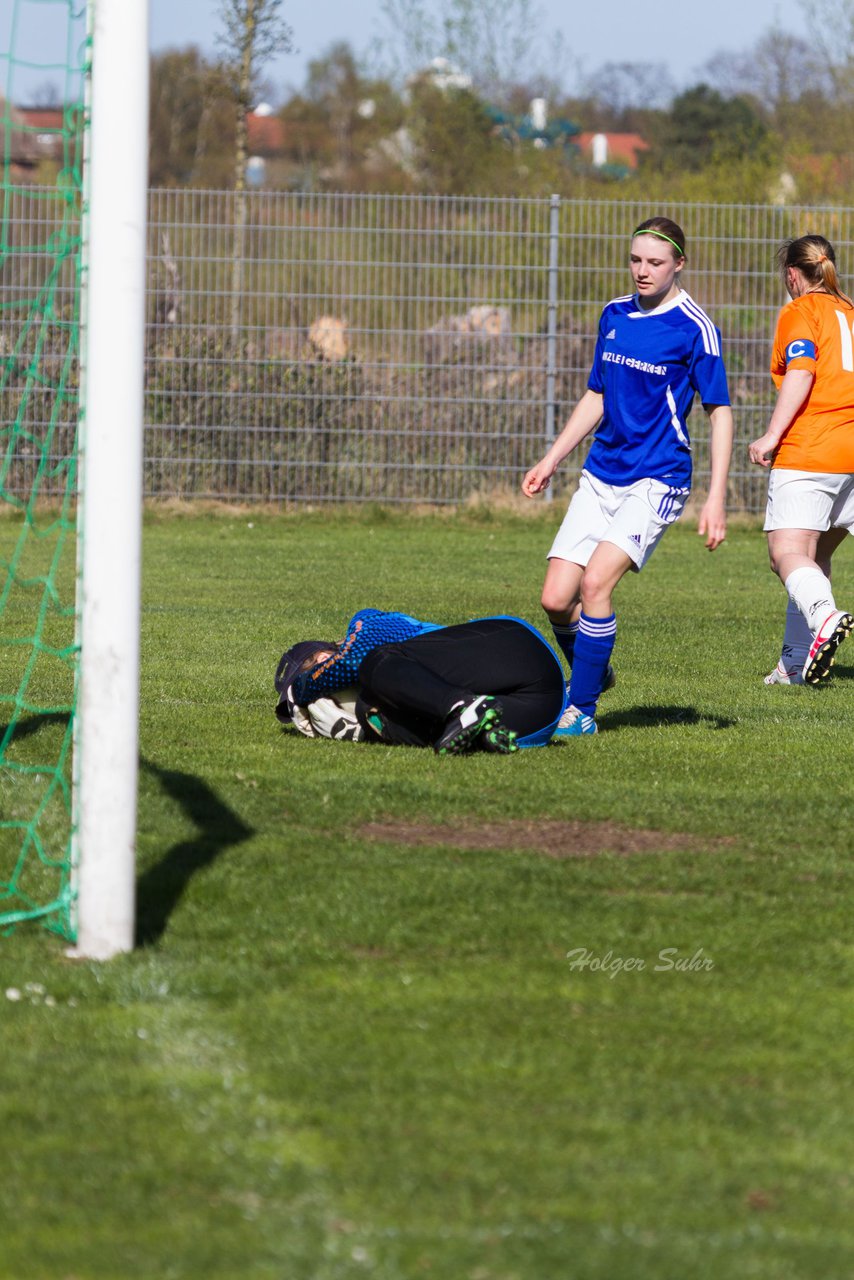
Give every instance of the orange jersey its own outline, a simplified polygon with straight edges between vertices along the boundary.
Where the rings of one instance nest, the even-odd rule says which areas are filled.
[[[815,376],[809,395],[784,435],[775,454],[773,467],[827,473],[854,473],[854,309],[833,295],[822,293],[808,293],[789,302],[779,313],[772,356],[771,373],[778,390],[788,369],[805,369]]]

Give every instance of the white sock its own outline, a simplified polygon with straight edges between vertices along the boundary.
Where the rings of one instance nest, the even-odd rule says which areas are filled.
[[[812,634],[815,635],[828,616],[837,610],[830,581],[818,568],[803,566],[790,573],[785,582],[785,587],[790,598],[801,612]]]
[[[806,661],[812,640],[812,634],[802,613],[794,601],[790,598],[787,603],[784,634],[781,653],[780,664],[789,675],[801,672]]]

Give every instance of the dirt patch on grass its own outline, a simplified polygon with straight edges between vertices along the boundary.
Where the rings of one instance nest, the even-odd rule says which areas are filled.
[[[372,841],[416,846],[437,845],[458,849],[529,852],[557,859],[593,857],[607,853],[628,856],[647,853],[706,851],[732,846],[735,842],[733,837],[704,837],[690,834],[637,829],[610,822],[506,819],[502,821],[486,822],[470,821],[455,825],[400,821],[372,822],[362,826],[357,834]]]

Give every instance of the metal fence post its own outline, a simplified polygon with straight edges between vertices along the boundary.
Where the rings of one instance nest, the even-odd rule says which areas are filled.
[[[547,334],[546,349],[546,411],[545,426],[546,446],[547,450],[554,441],[556,434],[556,372],[557,338],[558,274],[558,246],[560,203],[560,196],[554,193],[550,199],[549,213]],[[551,501],[554,495],[550,485],[545,492],[546,501]]]

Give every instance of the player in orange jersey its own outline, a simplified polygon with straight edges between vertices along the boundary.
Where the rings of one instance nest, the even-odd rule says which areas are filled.
[[[771,565],[785,586],[791,602],[783,658],[767,683],[819,683],[829,676],[840,643],[854,630],[854,616],[836,607],[829,576],[830,556],[842,537],[838,530],[854,531],[854,303],[840,289],[833,246],[821,235],[809,234],[781,245],[777,259],[790,300],[778,317],[770,370],[779,394],[766,432],[749,446],[750,461],[771,469],[765,522]],[[791,663],[791,650],[797,647],[797,609],[809,631],[809,645],[800,675]]]

